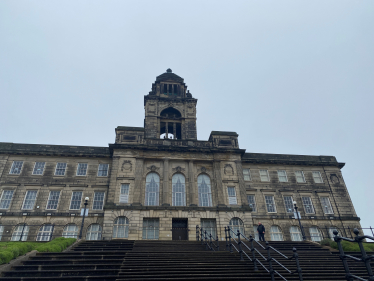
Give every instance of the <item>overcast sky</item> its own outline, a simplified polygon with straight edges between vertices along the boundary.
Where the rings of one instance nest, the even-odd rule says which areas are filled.
[[[0,142],[98,146],[105,146],[114,142],[116,126],[143,126],[144,114],[143,100],[156,78],[170,67],[176,74],[184,78],[193,96],[198,99],[197,110],[198,139],[207,140],[212,130],[233,131],[239,133],[239,144],[249,152],[318,155],[332,155],[346,164],[342,171],[362,227],[374,226],[372,215],[374,200],[373,180],[374,140],[373,126],[374,112],[374,1],[313,0],[307,1],[207,1],[154,1],[30,1],[0,0]]]

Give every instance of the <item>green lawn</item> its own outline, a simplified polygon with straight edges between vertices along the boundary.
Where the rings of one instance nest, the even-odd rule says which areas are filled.
[[[49,242],[0,242],[0,264],[9,263],[9,261],[20,256],[25,254],[33,250],[37,250],[39,252],[61,252],[77,240],[73,238],[65,238],[61,237],[53,240]]]

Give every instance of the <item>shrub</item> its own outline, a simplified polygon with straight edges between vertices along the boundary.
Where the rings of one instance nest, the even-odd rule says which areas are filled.
[[[10,263],[8,262],[14,258],[14,257],[12,252],[5,250],[0,252],[0,256],[1,264],[6,263]]]
[[[72,238],[65,238],[61,237],[53,240],[36,248],[37,251],[40,252],[61,252],[76,241],[76,239]]]

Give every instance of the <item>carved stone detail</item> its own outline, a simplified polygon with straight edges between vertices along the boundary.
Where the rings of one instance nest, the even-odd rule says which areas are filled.
[[[122,164],[121,169],[122,172],[127,171],[131,172],[132,170],[132,162],[129,160],[124,160]]]
[[[201,167],[201,172],[206,173],[206,169],[207,170],[205,167]]]
[[[233,176],[234,174],[234,170],[231,164],[225,164],[224,169],[224,174],[229,176]]]
[[[340,182],[340,181],[337,175],[335,174],[330,174],[330,180],[335,184],[341,183]]]
[[[157,171],[160,169],[154,165],[151,166],[146,168],[149,170],[155,172],[153,171]]]
[[[177,167],[172,169],[173,172],[184,172],[185,170],[185,169],[179,166],[177,166]]]

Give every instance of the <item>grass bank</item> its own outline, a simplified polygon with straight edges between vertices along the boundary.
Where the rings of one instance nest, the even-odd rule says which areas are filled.
[[[359,245],[356,243],[346,241],[342,241],[342,246],[344,251],[360,251]],[[338,249],[337,243],[334,241],[330,239],[323,239],[320,243],[321,245],[326,246],[330,246],[331,248]],[[364,249],[367,251],[374,251],[374,243],[363,243]]]
[[[13,259],[25,254],[33,250],[37,250],[39,252],[61,252],[77,240],[74,238],[65,238],[61,237],[53,240],[49,242],[0,242],[0,264],[8,263]]]

